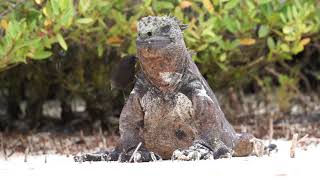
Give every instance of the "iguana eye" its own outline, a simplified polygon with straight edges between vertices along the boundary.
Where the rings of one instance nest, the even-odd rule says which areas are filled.
[[[169,32],[171,27],[169,26],[171,25],[167,25],[162,27],[161,28],[161,32],[166,33],[168,33]]]

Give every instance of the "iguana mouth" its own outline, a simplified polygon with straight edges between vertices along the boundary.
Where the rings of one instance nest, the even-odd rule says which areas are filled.
[[[159,48],[163,48],[170,44],[171,43],[173,42],[168,38],[166,37],[161,37],[157,36],[159,37],[153,37],[141,40],[142,39],[137,39],[136,42],[137,47],[140,48],[150,48],[154,49]]]

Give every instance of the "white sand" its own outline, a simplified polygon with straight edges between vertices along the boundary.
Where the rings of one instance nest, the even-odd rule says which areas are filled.
[[[208,180],[218,177],[249,179],[267,179],[274,178],[299,179],[303,178],[308,179],[320,179],[320,145],[316,146],[315,145],[309,146],[307,151],[297,149],[296,158],[289,158],[290,142],[281,140],[273,142],[278,145],[279,149],[278,153],[273,153],[270,157],[266,156],[258,158],[253,156],[249,157],[189,162],[168,161],[145,163],[128,163],[106,162],[95,162],[75,163],[71,157],[68,158],[64,156],[52,155],[47,155],[47,163],[44,163],[44,156],[30,156],[25,164],[23,155],[16,155],[12,157],[7,161],[0,157],[0,180],[6,180],[17,179],[21,180],[28,179],[83,179],[108,179],[112,180],[125,179],[177,179],[181,180],[190,179],[195,179],[199,180],[204,178]]]

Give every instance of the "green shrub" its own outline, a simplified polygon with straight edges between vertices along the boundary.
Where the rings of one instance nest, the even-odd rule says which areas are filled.
[[[295,55],[304,50],[305,46],[319,38],[320,18],[320,10],[315,0],[262,0],[258,1],[254,0],[206,0],[184,1],[155,1],[149,0],[141,2],[129,2],[118,0],[109,1],[101,0],[80,0],[76,1],[66,0],[36,0],[17,3],[15,7],[1,17],[1,26],[3,33],[0,43],[0,69],[3,70],[17,63],[26,63],[29,59],[36,60],[46,59],[52,55],[52,44],[58,43],[66,52],[70,44],[82,45],[86,48],[95,49],[98,56],[102,56],[106,47],[115,46],[121,54],[135,53],[136,22],[141,16],[150,15],[163,15],[172,14],[191,26],[185,34],[185,38],[189,48],[196,51],[195,61],[204,64],[203,73],[209,74],[210,80],[226,82],[224,76],[230,81],[241,79],[258,68],[253,68],[265,63],[270,64],[279,61],[290,60]],[[0,9],[10,9],[10,1],[0,3]]]

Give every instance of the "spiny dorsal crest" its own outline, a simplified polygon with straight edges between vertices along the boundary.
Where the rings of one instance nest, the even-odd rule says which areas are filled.
[[[179,29],[182,31],[184,30],[189,26],[185,24],[182,24],[180,20],[173,16],[146,16],[148,17],[144,17],[139,21],[138,26],[138,30],[139,32],[144,31],[144,32],[149,31],[154,31],[161,28],[167,26],[165,25],[169,25],[172,27]]]

